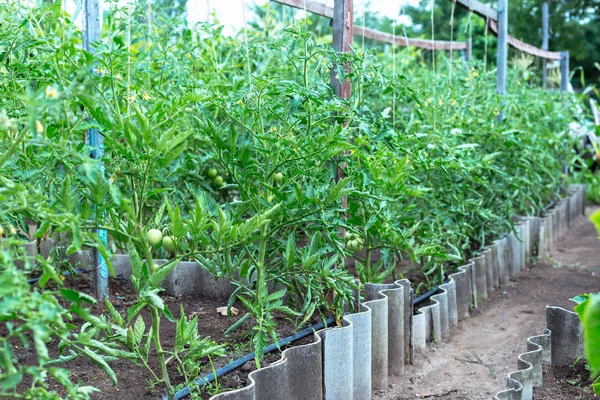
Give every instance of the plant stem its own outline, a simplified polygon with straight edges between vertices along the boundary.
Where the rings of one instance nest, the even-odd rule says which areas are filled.
[[[367,270],[368,278],[368,282],[371,282],[373,277],[372,278],[371,259],[370,237],[370,236],[368,232],[368,230],[365,234],[365,266]]]
[[[262,334],[264,314],[264,305],[263,300],[268,294],[267,285],[264,276],[264,263],[266,255],[266,245],[268,236],[267,223],[261,227],[260,248],[256,271],[257,277],[257,285],[254,302],[256,307],[261,313],[260,317],[257,321],[259,329],[259,334]],[[263,354],[262,352],[255,352],[255,360],[257,369],[261,369],[261,361]]]
[[[161,345],[160,336],[160,316],[157,308],[153,306],[150,306],[151,310],[152,320],[152,333],[159,365],[161,370],[161,375],[166,387],[169,399],[173,399],[173,394],[174,392],[170,382],[169,376],[163,350]]]

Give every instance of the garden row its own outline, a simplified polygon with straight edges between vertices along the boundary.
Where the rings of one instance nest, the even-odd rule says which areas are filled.
[[[431,305],[418,308],[413,316],[412,288],[409,281],[403,280],[388,284],[366,284],[362,291],[364,301],[358,306],[359,313],[344,315],[342,326],[315,332],[315,343],[285,350],[279,362],[250,374],[250,384],[245,388],[216,396],[211,399],[323,399],[371,398],[372,390],[387,390],[389,376],[401,376],[405,364],[411,363],[429,343],[441,343],[450,336],[453,328],[462,320],[469,317],[470,310],[477,308],[477,303],[519,275],[527,266],[529,259],[548,252],[567,232],[569,225],[585,212],[585,187],[573,185],[568,197],[562,201],[545,217],[522,217],[517,225],[517,232],[495,241],[482,253],[449,277],[448,282],[441,285],[439,292],[431,297]],[[562,314],[557,310],[550,319],[549,328],[556,327],[553,339],[553,362],[563,366],[566,360],[574,361],[572,343],[579,341],[576,354],[582,355],[579,323],[567,325],[562,320],[571,318]],[[510,374],[509,390],[499,395],[499,399],[530,399],[532,383],[541,380],[541,352],[535,352],[535,357],[540,359],[533,372],[530,364],[523,372]],[[577,332],[574,340],[567,332]]]
[[[277,315],[286,314],[299,329],[316,317],[341,322],[345,312],[354,306],[358,284],[384,284],[410,277],[415,295],[441,284],[471,257],[479,269],[487,256],[485,244],[514,233],[518,215],[545,217],[544,206],[559,194],[568,195],[562,172],[576,160],[577,139],[569,136],[568,123],[578,116],[576,99],[532,89],[526,62],[517,59],[511,71],[511,91],[505,101],[506,121],[496,122],[500,100],[494,91],[495,74],[477,61],[467,64],[439,55],[437,73],[421,67],[422,55],[407,52],[398,57],[399,76],[391,49],[360,49],[348,54],[336,54],[312,26],[282,24],[284,10],[274,6],[246,31],[248,42],[224,35],[220,26],[208,25],[189,27],[185,21],[161,14],[147,30],[144,10],[112,7],[93,55],[81,49],[81,35],[57,3],[28,9],[15,0],[0,4],[1,38],[6,50],[0,56],[0,215],[1,239],[0,270],[5,292],[1,345],[12,355],[17,342],[35,345],[38,362],[24,366],[15,356],[0,361],[1,394],[16,396],[24,375],[35,377],[27,395],[49,397],[48,373],[74,398],[85,398],[93,389],[70,382],[68,370],[53,366],[81,357],[90,358],[117,383],[109,362],[124,358],[141,366],[172,395],[169,368],[175,365],[187,384],[197,379],[199,361],[223,355],[225,350],[197,332],[197,319],[180,316],[177,340],[166,348],[160,337],[161,324],[176,322],[160,292],[219,295],[243,306],[243,316],[230,329],[248,328],[258,367],[267,344],[277,340]],[[94,302],[90,296],[62,287],[62,273],[92,264],[99,252],[111,273],[129,277],[137,296],[124,315],[107,302],[108,315],[94,316],[85,303]],[[331,69],[353,84],[353,96],[347,100],[338,99],[329,86]],[[98,150],[84,140],[93,128],[102,134],[105,146],[102,161],[90,156]],[[59,338],[60,357],[50,356],[45,345]],[[52,311],[38,312],[42,304],[52,304]],[[35,276],[40,278],[32,289],[26,282]],[[151,326],[139,316],[149,312]],[[425,324],[427,312],[415,318]],[[157,367],[148,367],[153,356]]]

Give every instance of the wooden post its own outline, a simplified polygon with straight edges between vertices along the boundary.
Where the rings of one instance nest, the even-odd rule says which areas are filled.
[[[467,47],[464,54],[465,61],[470,62],[472,58],[472,39],[473,38],[469,37],[466,43],[467,43]]]
[[[333,30],[333,46],[336,51],[341,53],[350,52],[353,36],[353,0],[335,0],[334,5],[332,24]],[[331,72],[331,85],[337,95],[343,99],[349,99],[351,92],[351,82],[347,79],[340,81],[342,77],[337,74],[338,66],[334,66]],[[344,177],[343,169],[347,166],[345,162],[336,170],[336,182]],[[345,196],[341,199],[342,207],[347,210],[347,197]],[[340,227],[340,237],[345,237],[345,230]],[[341,68],[347,69],[347,66],[341,66]]]
[[[506,96],[507,88],[507,69],[508,47],[508,0],[499,0],[498,19],[498,30],[497,53],[497,92],[504,97]],[[504,104],[502,104],[498,118],[499,122],[504,119],[504,112],[503,108]]]
[[[561,70],[561,91],[565,92],[569,90],[569,78],[570,74],[569,59],[569,51],[562,51],[561,54],[561,62],[560,66]]]
[[[92,44],[100,39],[101,25],[100,4],[100,0],[84,0],[85,24],[83,32],[83,44],[85,49],[93,54],[94,50]],[[93,273],[94,291],[95,297],[100,300],[108,296],[108,268],[106,262],[100,253],[94,248],[94,269]],[[88,142],[93,149],[91,155],[93,159],[101,160],[104,154],[104,139],[95,128],[88,131]],[[98,237],[106,244],[107,242],[107,233],[103,230],[97,230]],[[104,175],[104,164],[100,161],[99,166],[101,174]]]
[[[333,46],[336,51],[341,52],[349,52],[351,47],[353,35],[353,0],[335,0],[334,4],[333,25]],[[346,99],[350,98],[351,88],[351,84],[349,80],[340,81],[336,71],[336,66],[331,72],[331,84],[339,97]]]
[[[548,50],[549,46],[549,6],[547,2],[544,2],[542,6],[542,44],[541,48],[544,50]],[[547,61],[542,59],[543,73],[543,88],[546,89],[547,87]]]

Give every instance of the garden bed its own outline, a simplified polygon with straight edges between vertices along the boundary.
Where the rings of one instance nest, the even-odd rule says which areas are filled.
[[[216,370],[252,351],[250,330],[251,326],[248,322],[225,337],[225,332],[229,327],[243,316],[244,312],[239,302],[232,304],[241,312],[236,316],[222,316],[216,309],[227,305],[221,301],[191,296],[179,297],[163,296],[165,303],[171,310],[175,319],[180,317],[179,307],[183,306],[188,317],[198,316],[198,331],[201,336],[210,338],[218,343],[226,346],[226,355],[222,357],[215,357],[212,362]],[[118,378],[118,386],[114,387],[108,377],[93,363],[88,359],[77,359],[62,365],[71,371],[71,377],[75,382],[80,381],[97,388],[102,392],[91,395],[91,399],[106,400],[139,399],[159,399],[164,395],[161,384],[155,390],[151,386],[150,381],[152,377],[149,371],[142,366],[138,366],[126,360],[119,360],[109,363]],[[134,290],[129,282],[110,278],[110,288],[111,302],[117,311],[125,314],[135,298]],[[253,360],[241,367],[217,379],[219,392],[246,386],[249,374],[257,367]],[[92,287],[91,277],[88,273],[77,276],[68,276],[65,280],[65,287],[88,293]],[[298,332],[291,320],[280,314],[276,318],[278,325],[277,331],[279,340]],[[175,342],[175,323],[162,323],[161,328],[161,341],[167,344]],[[35,352],[31,350],[23,350],[22,354],[15,354],[21,363],[35,362]],[[277,350],[265,356],[263,365],[267,366],[281,358],[281,351]],[[172,364],[169,369],[173,385],[184,384],[183,379]],[[201,364],[198,377],[202,377],[213,373],[212,367],[207,360]],[[213,384],[201,390],[201,399],[207,399],[218,392]],[[107,310],[102,302],[93,306],[93,313],[98,316],[107,315]],[[58,342],[48,343],[48,349],[51,356],[58,356]],[[293,345],[310,344],[314,336],[310,335],[297,341]],[[153,370],[158,370],[156,358],[150,357],[148,364]],[[140,313],[148,325],[151,318],[149,311],[145,310]],[[30,380],[24,379],[21,384],[25,387],[30,384]],[[57,385],[57,392],[60,396],[66,394]],[[83,321],[75,319],[77,324],[81,325]],[[314,318],[310,324],[319,322]]]
[[[571,366],[554,367],[548,364],[543,364],[543,386],[534,388],[533,394],[536,400],[592,400],[597,399],[593,392],[591,385],[590,372],[586,368],[586,364],[584,360],[580,360]]]
[[[412,310],[412,294],[407,290],[409,282],[366,286],[366,306],[372,310],[372,330],[366,340],[373,340],[374,348],[384,345],[383,354],[374,355],[373,363],[381,362],[381,373],[373,372],[373,388],[387,388],[386,365],[388,361],[393,364],[408,362],[414,356],[410,353],[417,349],[425,349],[434,337],[436,342],[440,342],[449,335],[453,326],[465,316],[464,312],[473,301],[476,308],[477,303],[491,295],[508,276],[517,276],[526,267],[526,260],[538,249],[545,249],[552,244],[555,236],[564,236],[568,222],[579,214],[575,210],[581,206],[580,202],[574,202],[576,209],[566,212],[568,203],[564,202],[545,219],[525,218],[516,227],[517,236],[513,234],[487,248],[451,277],[432,298],[421,304],[417,313],[412,317],[405,315],[405,322],[398,325],[390,319],[380,331],[378,327],[387,318],[388,308],[400,307],[406,313]],[[244,314],[231,318],[219,315],[215,309],[226,305],[226,301],[185,296],[163,296],[166,305],[171,309],[176,319],[180,316],[177,305],[182,304],[188,317],[199,316],[199,335],[228,346],[226,356],[214,359],[216,369],[251,351],[248,333],[252,325],[244,325],[229,337],[224,336],[224,331]],[[156,391],[149,389],[148,372],[126,361],[117,361],[111,364],[120,383],[115,389],[110,382],[90,361],[74,360],[65,366],[73,371],[72,378],[83,381],[102,390],[103,399],[117,399],[132,395],[137,398],[156,398],[162,394],[160,389]],[[248,376],[256,366],[251,362],[217,380],[219,386],[205,387],[204,398],[216,393],[248,386]],[[111,281],[111,298],[116,309],[123,313],[137,297],[130,283],[125,279]],[[68,287],[84,292],[89,292],[91,288],[90,275],[84,274],[78,277],[69,277],[66,281]],[[281,315],[276,317],[278,327],[277,331],[280,339],[296,331],[291,320]],[[166,323],[161,326],[161,342],[172,343],[175,338],[175,324]],[[281,352],[275,352],[267,356],[263,367],[281,359]],[[212,373],[212,367],[205,361],[199,372],[199,377]],[[176,370],[171,365],[170,370],[174,386],[182,383]],[[96,315],[107,314],[103,305],[96,305],[93,310]],[[393,349],[392,341],[404,342],[403,349]],[[312,343],[312,336],[290,346]],[[578,189],[573,191],[573,197],[581,198],[584,192]],[[355,314],[345,318],[347,325],[361,314]],[[147,322],[151,318],[146,311],[143,315]],[[235,308],[242,309],[241,303],[234,303]],[[334,368],[345,363],[341,362],[329,366]],[[356,338],[363,340],[364,331]],[[49,349],[56,354],[56,347]]]

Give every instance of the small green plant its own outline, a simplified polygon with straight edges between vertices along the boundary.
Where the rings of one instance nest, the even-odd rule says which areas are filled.
[[[15,249],[22,242],[3,239],[2,244],[3,248],[0,252],[0,320],[4,330],[0,340],[0,398],[23,399],[58,399],[62,398],[56,392],[56,384],[61,385],[68,399],[88,399],[89,395],[100,390],[71,380],[67,362],[77,358],[87,358],[99,367],[112,381],[113,385],[117,385],[117,378],[109,365],[110,361],[122,358],[131,359],[133,355],[117,348],[113,343],[104,341],[99,334],[109,327],[104,320],[93,315],[89,306],[97,301],[86,294],[62,287],[62,281],[57,274],[50,273],[49,278],[56,289],[44,288],[48,282],[45,277],[39,287],[29,285],[25,275],[14,264],[20,255]],[[53,342],[58,342],[59,355],[54,355],[49,351],[48,345]],[[81,318],[85,323],[81,328],[75,324],[75,318]],[[48,272],[52,269],[51,265],[43,265]]]

